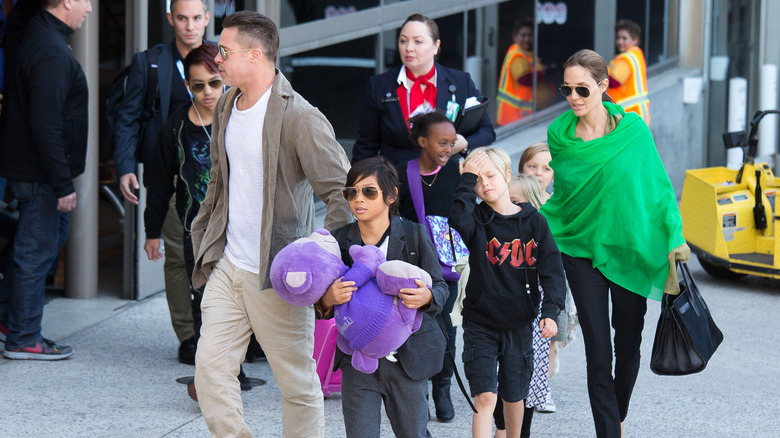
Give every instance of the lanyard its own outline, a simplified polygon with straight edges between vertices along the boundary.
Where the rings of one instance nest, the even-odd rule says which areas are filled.
[[[178,69],[183,82],[185,81],[185,75],[184,70],[183,63],[181,59],[177,60],[176,65]],[[189,88],[187,89],[190,99],[194,98],[193,97],[193,95]]]

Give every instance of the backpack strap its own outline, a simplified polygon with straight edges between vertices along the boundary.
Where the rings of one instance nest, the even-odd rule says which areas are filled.
[[[413,222],[402,218],[401,220],[404,230],[405,240],[406,262],[419,267],[419,254],[418,250],[419,246],[419,226]]]
[[[146,63],[145,92],[143,104],[142,117],[143,120],[148,120],[154,117],[160,109],[156,107],[159,97],[158,70],[158,59],[159,53],[155,46],[145,52],[146,58]]]
[[[406,261],[411,264],[419,267],[419,254],[418,249],[419,247],[420,225],[406,219],[402,219],[406,243]],[[455,359],[451,351],[445,352],[445,360],[449,360],[452,365],[456,380],[461,391],[471,408],[473,412],[478,413],[466,389],[459,373]],[[445,328],[442,316],[438,314],[435,319],[445,338],[448,339],[448,334]]]

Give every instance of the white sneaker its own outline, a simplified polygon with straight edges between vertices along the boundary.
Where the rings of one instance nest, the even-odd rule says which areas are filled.
[[[550,393],[543,407],[541,408],[536,408],[537,412],[542,413],[554,413],[558,410],[552,398]]]

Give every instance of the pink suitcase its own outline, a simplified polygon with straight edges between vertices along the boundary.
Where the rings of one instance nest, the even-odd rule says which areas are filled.
[[[315,319],[314,348],[314,358],[316,362],[316,366],[322,388],[323,396],[327,398],[332,392],[341,392],[342,373],[341,370],[333,371],[338,331],[334,319],[326,319],[328,320]]]

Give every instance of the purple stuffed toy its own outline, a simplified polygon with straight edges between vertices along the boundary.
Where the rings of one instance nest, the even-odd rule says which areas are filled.
[[[339,332],[337,343],[342,352],[352,355],[352,366],[357,370],[367,374],[373,373],[377,368],[379,359],[385,357],[392,361],[396,360],[392,354],[421,326],[423,314],[417,310],[407,308],[398,297],[401,288],[417,288],[415,279],[421,280],[430,288],[432,284],[430,275],[418,267],[402,261],[386,261],[381,251],[377,247],[369,245],[361,247],[354,244],[349,250],[354,262],[352,267],[344,276],[343,281],[355,281],[357,289],[348,303],[335,306],[334,315]]]
[[[317,302],[322,296],[333,281],[343,275],[347,268],[341,258],[341,252],[336,240],[326,229],[318,229],[311,236],[298,239],[284,248],[275,256],[270,269],[270,278],[273,288],[282,299],[291,304],[298,306],[308,306]]]
[[[350,253],[354,262],[351,268],[344,265],[336,239],[327,230],[319,229],[310,236],[299,239],[285,247],[275,256],[270,269],[270,279],[274,289],[283,300],[297,306],[308,306],[317,302],[336,278],[343,277],[343,281],[354,281],[357,288],[349,302],[334,307],[334,315],[339,331],[337,343],[342,352],[352,355],[352,364],[355,369],[368,374],[372,373],[378,368],[378,359],[385,357],[394,361],[392,354],[421,326],[422,312],[407,308],[398,297],[401,288],[418,288],[414,279],[421,279],[429,288],[433,285],[430,275],[418,267],[402,261],[387,261],[379,248],[371,245],[350,247]]]

